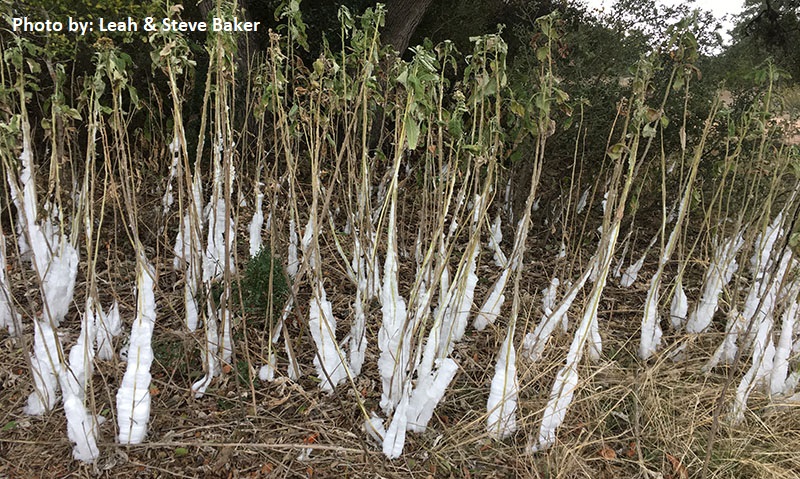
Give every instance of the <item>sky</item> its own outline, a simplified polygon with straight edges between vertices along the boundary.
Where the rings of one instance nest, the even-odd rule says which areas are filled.
[[[698,8],[709,10],[719,17],[729,14],[737,15],[742,11],[744,2],[743,0],[696,0],[694,5]],[[583,0],[592,8],[610,8],[615,0]],[[723,22],[723,38],[729,41],[729,37],[726,33],[732,26],[731,21]],[[658,3],[672,5],[684,2],[673,0],[659,0]]]

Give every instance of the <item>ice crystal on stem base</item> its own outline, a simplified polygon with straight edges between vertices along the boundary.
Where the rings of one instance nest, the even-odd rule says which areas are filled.
[[[155,278],[154,268],[141,256],[137,261],[137,311],[132,326],[127,358],[127,367],[116,397],[118,427],[119,425],[119,442],[123,444],[140,444],[146,435],[150,412],[150,383],[151,379],[150,368],[153,360],[152,335],[156,317],[154,290]]]

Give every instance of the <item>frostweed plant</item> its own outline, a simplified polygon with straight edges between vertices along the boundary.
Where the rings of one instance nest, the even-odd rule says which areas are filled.
[[[519,389],[516,370],[516,351],[513,345],[514,328],[509,328],[499,351],[487,404],[488,416],[486,422],[486,428],[492,438],[500,440],[507,438],[515,432],[517,427],[516,420],[517,398]]]
[[[622,136],[623,141],[612,146],[607,153],[614,164],[603,220],[602,233],[591,269],[597,272],[594,285],[583,309],[582,319],[577,327],[564,364],[556,374],[548,402],[544,410],[537,440],[528,448],[532,452],[540,451],[550,447],[555,443],[557,430],[563,421],[578,386],[578,367],[584,352],[588,347],[591,358],[597,360],[601,352],[597,325],[599,305],[612,262],[626,203],[633,183],[637,162],[644,153],[639,150],[642,139],[647,138],[646,131],[659,118],[648,115],[652,109],[645,104],[645,94],[653,75],[654,65],[650,59],[644,58],[638,62],[630,103],[633,110],[630,123],[626,123]]]
[[[179,209],[188,201],[190,207],[186,217],[179,227],[179,238],[184,235],[184,244],[191,250],[193,236],[191,231],[187,231],[189,219],[198,213],[191,208],[202,209],[202,205],[197,205],[199,193],[194,190],[200,185],[190,183],[188,155],[182,111],[183,103],[182,92],[178,84],[179,78],[188,74],[196,63],[191,59],[187,40],[174,32],[161,30],[150,35],[149,43],[161,49],[150,53],[154,68],[160,68],[167,76],[172,103],[173,121],[172,140],[168,146],[171,157],[170,169],[165,193],[162,202],[165,217],[174,200],[172,181],[177,178]],[[178,18],[181,9],[179,5],[171,7],[168,13],[169,17]],[[199,165],[195,164],[194,177],[200,176]],[[192,255],[186,255],[181,258],[192,262]]]
[[[665,267],[670,260],[677,246],[688,211],[698,169],[705,144],[715,120],[720,101],[718,96],[714,100],[695,150],[689,172],[684,183],[684,189],[680,202],[674,227],[665,245],[663,240],[668,221],[666,202],[662,193],[662,213],[661,236],[662,247],[657,270],[650,281],[642,321],[639,357],[645,361],[652,356],[660,345],[663,332],[660,325],[660,289]],[[673,68],[672,79],[681,78],[685,87],[686,96],[688,97],[691,74],[685,75],[686,70],[690,71],[691,61],[697,58],[697,42],[691,31],[678,31],[668,42],[668,48],[675,47],[676,57],[685,59],[686,64],[679,63]],[[659,112],[647,111],[647,121],[654,124],[657,120],[662,132],[668,123],[663,115],[664,102],[666,103],[668,93],[666,93]],[[651,139],[655,136],[651,125],[645,125],[643,133]],[[662,175],[662,186],[664,180]]]
[[[730,281],[737,268],[736,256],[744,241],[740,232],[737,237],[721,241],[715,250],[712,261],[707,270],[704,279],[704,288],[702,296],[693,309],[686,324],[686,331],[690,333],[699,333],[705,331],[709,325],[718,307],[719,296],[723,289]],[[680,309],[685,318],[686,308],[682,303],[686,302],[682,288],[675,292],[679,302],[672,310]],[[681,312],[675,311],[672,315],[680,319]]]
[[[19,324],[20,318],[13,306],[10,285],[7,278],[6,272],[7,268],[6,256],[6,237],[0,229],[0,328],[6,327],[11,336],[16,336],[19,329]]]
[[[129,77],[133,61],[105,39],[94,45],[96,71],[88,77],[74,113],[57,94],[43,132],[26,121],[24,95],[41,104],[40,93],[16,83],[27,63],[12,50],[0,72],[0,137],[4,182],[8,185],[0,241],[0,325],[19,335],[10,342],[29,349],[31,394],[23,411],[41,416],[57,408],[61,396],[74,459],[96,463],[103,447],[99,397],[116,395],[113,425],[120,444],[139,444],[166,431],[152,430],[151,412],[161,409],[154,387],[157,302],[165,328],[177,327],[200,373],[177,364],[165,384],[220,409],[246,404],[249,418],[261,418],[263,389],[280,393],[283,401],[311,398],[320,412],[335,401],[350,405],[369,442],[391,460],[422,447],[430,463],[476,441],[499,458],[521,445],[538,454],[552,447],[576,397],[587,404],[625,390],[649,405],[644,385],[674,363],[651,360],[661,347],[695,359],[683,365],[706,363],[702,371],[717,380],[719,363],[748,365],[725,369],[733,400],[728,417],[734,425],[746,416],[749,398],[762,390],[771,400],[796,401],[799,292],[793,216],[797,201],[788,153],[770,135],[769,107],[762,96],[740,121],[715,99],[703,129],[687,131],[688,106],[675,124],[667,98],[677,91],[687,103],[695,72],[694,37],[673,31],[664,51],[642,59],[624,88],[632,92],[619,103],[604,155],[584,149],[590,122],[571,129],[573,104],[555,67],[566,50],[558,13],[537,19],[531,43],[533,72],[520,92],[509,88],[506,45],[499,34],[472,38],[473,51],[462,61],[451,42],[415,46],[408,61],[381,46],[382,5],[356,16],[340,9],[341,45],[324,42],[313,60],[297,54],[307,41],[298,2],[284,2],[278,13],[284,26],[268,35],[269,47],[243,69],[235,35],[209,31],[207,68],[193,69],[191,39],[174,30],[151,33],[151,60],[164,84],[140,101]],[[600,361],[607,339],[610,361],[590,376],[601,381],[617,367],[632,375],[631,384],[584,392],[585,361]],[[575,138],[572,172],[555,189],[542,186],[558,145]],[[318,448],[314,434],[301,444],[301,462],[330,451],[347,453],[347,436]],[[45,136],[53,152],[61,141],[86,148],[85,160],[71,152],[43,162],[35,140]],[[712,358],[705,358],[718,311],[729,321]],[[134,254],[135,273],[119,264],[119,236],[127,236]],[[618,276],[635,306],[620,308],[608,275]],[[641,314],[641,343],[631,346],[637,329],[610,330],[631,320],[630,314]],[[133,136],[141,112],[150,112],[148,135]],[[170,265],[174,291],[158,286],[159,271]],[[473,415],[454,424],[452,410],[468,403]],[[650,429],[630,424],[642,446],[652,438]],[[216,2],[214,15],[235,16],[231,2]],[[130,333],[124,351],[114,351],[124,322]],[[638,353],[635,372],[617,359]],[[661,334],[667,308],[675,335]],[[56,129],[55,115],[68,115],[74,123]],[[133,302],[116,285],[133,281]],[[125,372],[110,367],[117,356],[126,361]],[[155,165],[156,182],[137,162]],[[164,15],[177,21],[182,8],[174,7]],[[655,210],[657,223],[636,221]],[[550,394],[529,385],[547,380]],[[58,93],[66,77],[54,69]],[[649,287],[633,284],[647,271]],[[97,372],[112,379],[100,387]],[[75,288],[84,297],[71,304]]]
[[[58,390],[58,378],[64,368],[64,355],[60,341],[57,336],[57,327],[68,311],[71,303],[78,264],[78,252],[57,220],[65,215],[60,202],[46,204],[44,218],[39,219],[37,194],[31,131],[25,99],[25,75],[22,67],[21,46],[17,45],[18,50],[12,49],[11,53],[17,52],[21,57],[12,57],[17,74],[16,92],[19,97],[19,115],[13,133],[21,135],[22,150],[18,158],[19,164],[10,157],[11,151],[4,151],[2,157],[11,199],[17,209],[19,228],[25,241],[19,242],[20,252],[29,255],[42,302],[40,311],[34,321],[33,354],[30,361],[34,382],[34,388],[24,409],[27,414],[39,415],[51,410],[56,403]],[[8,321],[12,322],[16,319],[11,313]]]
[[[152,338],[156,317],[154,289],[155,281],[155,270],[140,251],[137,258],[136,281],[137,298],[136,315],[132,323],[127,356],[127,367],[116,396],[117,420],[119,431],[119,442],[123,444],[141,444],[147,432],[150,415],[151,394],[150,389],[151,376],[150,369],[153,359]]]
[[[155,288],[156,280],[156,269],[147,259],[139,230],[139,213],[134,176],[133,160],[127,146],[130,140],[125,126],[127,113],[123,106],[123,92],[127,91],[132,103],[125,105],[133,110],[136,106],[136,93],[129,81],[127,69],[130,59],[124,56],[111,46],[105,46],[96,58],[95,89],[98,96],[108,84],[112,105],[106,127],[99,129],[99,134],[103,141],[105,166],[110,178],[120,193],[122,216],[135,257],[136,271],[135,289],[136,295],[136,307],[128,344],[126,369],[116,395],[118,439],[121,444],[138,444],[143,441],[147,432],[150,415],[150,396],[151,367],[153,360],[152,339],[156,316]],[[117,165],[116,177],[110,174],[115,170],[111,165],[112,156]]]

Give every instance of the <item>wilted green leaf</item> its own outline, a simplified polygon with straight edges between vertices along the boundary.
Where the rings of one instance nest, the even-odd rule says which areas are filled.
[[[420,132],[420,125],[413,119],[407,117],[406,124],[406,138],[408,145],[408,149],[416,149]]]
[[[512,99],[509,106],[511,112],[520,117],[524,116],[525,112],[525,108],[522,104],[517,101],[513,99]]]
[[[448,130],[452,136],[457,137],[461,136],[463,132],[463,128],[460,116],[454,115],[448,122]]]
[[[569,98],[569,94],[562,90],[557,88],[553,88],[553,93],[558,103],[564,103],[568,101],[570,97]]]
[[[614,160],[619,160],[624,152],[628,151],[628,147],[623,143],[617,143],[608,149],[607,153],[610,158]]]

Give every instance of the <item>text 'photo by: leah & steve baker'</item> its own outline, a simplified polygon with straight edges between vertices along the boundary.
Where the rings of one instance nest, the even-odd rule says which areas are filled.
[[[26,17],[12,17],[11,22],[12,32],[18,32],[33,33],[70,32],[82,35],[95,31],[100,32],[171,32],[257,32],[261,22],[240,20],[235,16],[230,20],[213,17],[210,22],[202,21],[184,21],[165,18],[146,17],[140,21],[128,16],[125,20],[111,20],[100,17],[95,20],[79,20],[69,16],[65,21],[51,20],[36,20]]]

